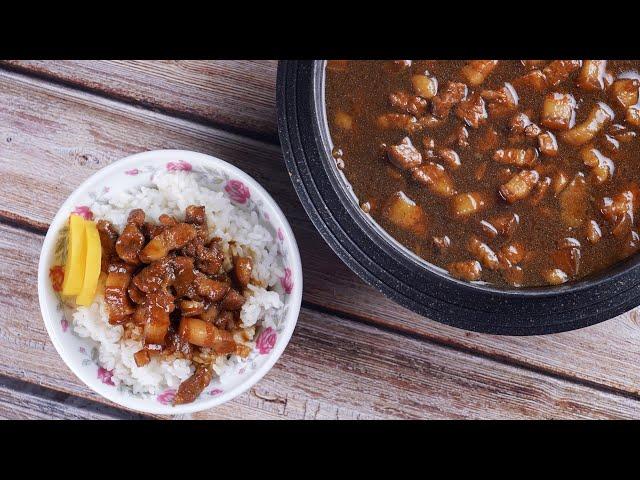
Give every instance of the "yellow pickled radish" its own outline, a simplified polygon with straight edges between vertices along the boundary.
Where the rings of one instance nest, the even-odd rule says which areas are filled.
[[[82,288],[76,299],[76,304],[86,306],[91,304],[95,296],[101,271],[101,254],[102,252],[100,238],[95,223],[90,221],[85,222],[86,242],[87,245],[84,278]]]
[[[62,294],[67,296],[72,295],[77,295],[81,291],[84,279],[86,249],[85,220],[81,217],[77,215],[71,215],[69,221],[69,228],[67,248],[67,254],[64,275]]]

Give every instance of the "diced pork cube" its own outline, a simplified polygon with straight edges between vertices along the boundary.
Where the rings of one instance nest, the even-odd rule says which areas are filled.
[[[550,87],[555,87],[569,78],[571,74],[580,68],[582,62],[579,60],[557,60],[553,61],[543,69],[547,82]]]
[[[502,185],[499,189],[500,194],[509,204],[524,199],[529,195],[539,179],[539,175],[537,171],[533,170],[523,170],[515,175],[506,183]]]
[[[422,162],[422,155],[413,145],[409,137],[405,137],[400,144],[388,147],[387,152],[387,157],[391,163],[402,170],[408,170],[419,166]]]
[[[488,76],[495,68],[498,64],[498,60],[473,60],[463,67],[461,71],[462,74],[471,86],[477,86],[483,83]]]
[[[562,140],[573,145],[582,145],[592,140],[607,124],[613,120],[614,114],[610,107],[600,101],[593,108],[585,121],[575,126],[569,130],[561,133]]]
[[[419,183],[427,187],[434,194],[444,197],[450,197],[456,193],[452,178],[450,176],[446,171],[443,166],[432,162],[428,162],[423,165],[412,170],[412,178]]]
[[[543,106],[541,123],[546,127],[553,130],[567,130],[573,127],[575,120],[575,111],[576,105],[575,98],[570,94],[565,94],[554,92],[546,95]]]

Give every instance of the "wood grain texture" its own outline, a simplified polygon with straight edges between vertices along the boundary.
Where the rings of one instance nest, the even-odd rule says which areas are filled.
[[[577,331],[542,337],[504,337],[476,334],[441,325],[407,311],[366,286],[349,271],[327,247],[308,220],[292,189],[278,148],[222,131],[18,75],[0,72],[0,101],[4,106],[0,115],[0,211],[43,230],[72,190],[94,171],[118,158],[141,150],[159,148],[186,148],[216,155],[242,168],[263,184],[279,203],[292,224],[300,246],[305,276],[304,302],[370,323],[391,328],[438,343],[562,377],[572,378],[634,395],[640,395],[640,321],[637,310],[600,325]]]
[[[0,419],[19,420],[25,419],[52,420],[92,420],[143,419],[150,418],[143,415],[129,412],[106,404],[96,402],[80,397],[53,390],[46,389],[40,386],[5,377],[0,376]]]
[[[193,415],[188,418],[270,418],[274,419],[323,418],[331,419],[390,418],[636,418],[640,413],[640,404],[637,400],[554,378],[459,351],[384,331],[371,326],[334,317],[304,308],[301,313],[294,335],[282,358],[265,378],[249,392],[223,406]],[[50,342],[38,311],[36,268],[42,236],[4,225],[0,225],[0,363],[0,374],[100,402],[106,401],[85,388],[63,362]],[[28,400],[17,398],[14,402],[30,404]]]
[[[13,68],[138,104],[202,122],[220,125],[277,142],[277,122],[275,112],[275,85],[277,61],[195,61],[175,60],[153,61],[81,61],[65,60],[61,61],[7,61],[2,63]]]

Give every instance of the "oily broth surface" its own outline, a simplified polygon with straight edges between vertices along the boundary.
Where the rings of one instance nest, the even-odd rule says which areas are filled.
[[[369,202],[371,206],[370,215],[392,236],[428,262],[444,268],[452,262],[475,259],[466,249],[467,240],[472,234],[481,238],[496,252],[505,243],[521,242],[530,255],[523,266],[524,274],[522,286],[546,285],[540,274],[541,269],[553,267],[550,257],[560,239],[571,237],[578,239],[582,246],[578,279],[605,268],[620,260],[623,241],[610,235],[594,202],[622,191],[631,181],[640,184],[640,143],[637,138],[630,143],[620,144],[620,150],[614,158],[615,168],[613,178],[601,185],[589,184],[590,199],[586,218],[597,220],[603,232],[603,238],[594,246],[585,239],[585,228],[568,228],[559,217],[560,208],[558,198],[550,193],[536,208],[524,201],[509,205],[499,198],[498,189],[505,181],[497,171],[505,166],[492,160],[492,152],[483,155],[475,149],[478,133],[472,128],[468,128],[470,146],[464,149],[453,146],[463,164],[457,171],[447,170],[453,178],[458,192],[484,191],[490,194],[492,201],[488,208],[466,219],[456,219],[451,212],[451,199],[438,197],[390,164],[381,145],[397,145],[408,135],[420,151],[422,136],[426,134],[433,138],[437,145],[442,145],[460,121],[452,112],[442,125],[412,135],[400,130],[379,128],[377,121],[378,115],[394,112],[389,102],[389,94],[399,91],[412,92],[410,75],[427,71],[438,79],[439,90],[449,81],[465,81],[459,72],[468,60],[414,61],[409,69],[391,75],[385,68],[385,61],[350,61],[345,71],[326,71],[326,109],[330,132],[335,149],[342,149],[343,171],[360,203]],[[518,112],[527,111],[532,122],[540,125],[540,114],[545,93],[553,91],[573,94],[577,102],[576,125],[582,121],[596,102],[602,101],[614,107],[606,92],[584,92],[576,87],[574,74],[571,79],[543,93],[519,90]],[[384,202],[400,190],[424,209],[427,219],[427,234],[420,236],[399,228],[382,215]],[[480,221],[505,212],[516,212],[520,217],[520,225],[509,241],[499,238],[488,240],[482,234]],[[558,139],[559,154],[556,158],[540,157],[540,162],[556,162],[572,178],[578,172],[583,172],[588,179],[589,171],[579,153],[580,147],[569,146]],[[498,89],[529,71],[517,60],[502,61],[478,89]],[[616,78],[623,72],[637,72],[640,68],[640,61],[609,61],[607,69]],[[509,147],[507,140],[508,121],[511,116],[494,121],[490,115],[487,122],[501,134],[499,147]],[[338,112],[347,112],[353,118],[353,128],[348,131],[337,127],[333,120]],[[507,285],[500,272],[483,269],[482,280],[497,285]],[[446,235],[451,239],[451,246],[443,254],[433,248],[432,237]],[[476,169],[486,161],[487,172],[479,183],[474,176]],[[623,123],[624,115],[614,108],[616,116],[612,123]]]

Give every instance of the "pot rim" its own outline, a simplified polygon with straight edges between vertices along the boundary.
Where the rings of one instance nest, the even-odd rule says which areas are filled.
[[[287,166],[297,193],[311,219],[329,245],[351,269],[368,283],[398,303],[440,322],[479,332],[520,335],[552,333],[584,327],[606,320],[640,304],[640,297],[635,288],[640,282],[640,255],[635,255],[596,275],[558,286],[512,289],[457,280],[440,268],[425,261],[403,246],[361,210],[343,175],[337,168],[331,156],[331,143],[324,107],[324,60],[307,61],[280,61],[278,67],[277,96],[279,133]]]

